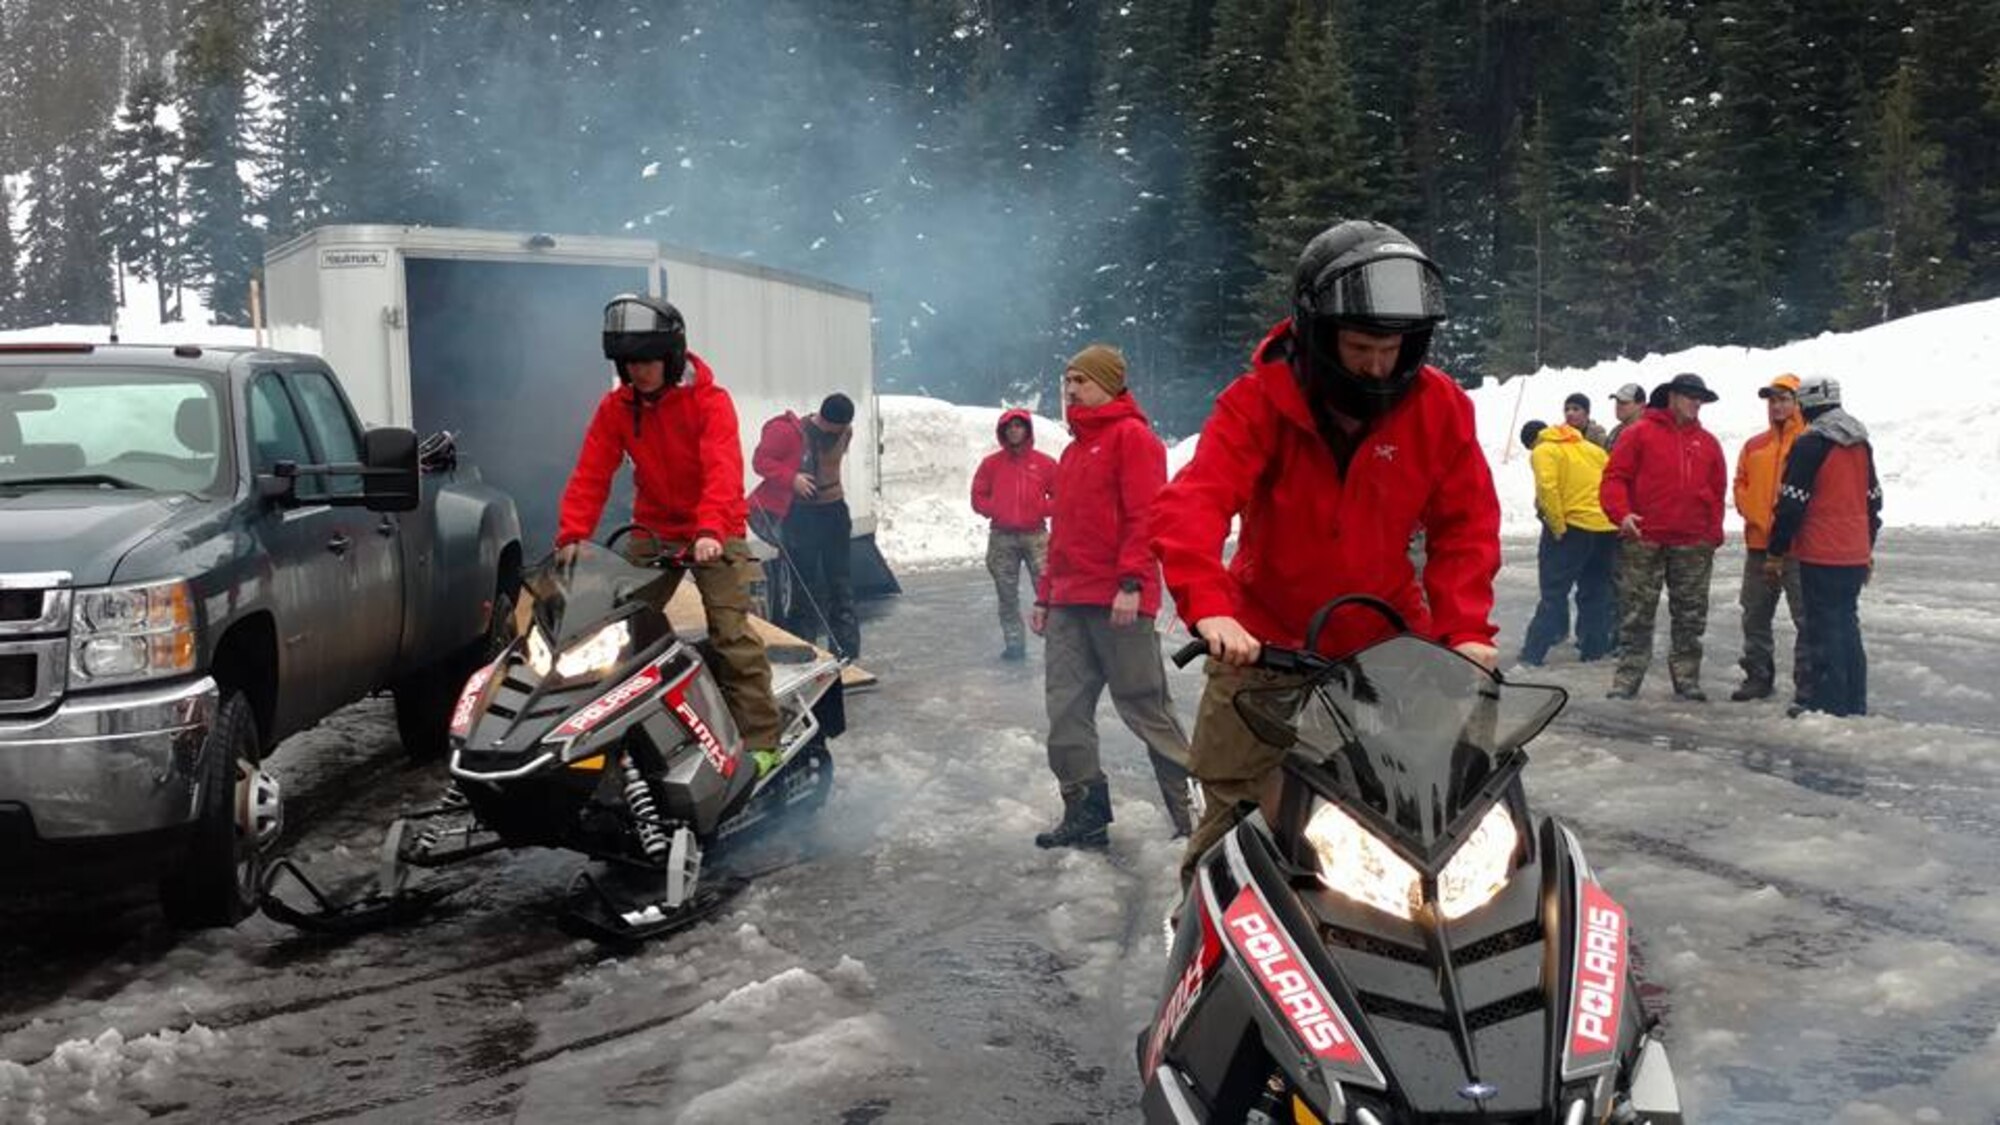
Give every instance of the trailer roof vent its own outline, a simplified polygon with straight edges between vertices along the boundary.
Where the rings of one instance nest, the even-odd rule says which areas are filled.
[[[173,347],[173,353],[176,357],[190,359],[200,358],[203,353],[199,346],[190,344],[180,344]]]
[[[554,248],[557,240],[551,235],[544,232],[537,232],[530,235],[525,242],[527,248],[535,250],[545,250]]]

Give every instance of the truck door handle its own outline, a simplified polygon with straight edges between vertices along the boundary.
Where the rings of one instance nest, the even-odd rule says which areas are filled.
[[[391,519],[386,516],[375,526],[375,533],[384,538],[390,538],[394,536],[397,530],[396,525]]]
[[[326,548],[336,556],[344,556],[352,545],[352,540],[343,533],[338,532],[326,541]]]

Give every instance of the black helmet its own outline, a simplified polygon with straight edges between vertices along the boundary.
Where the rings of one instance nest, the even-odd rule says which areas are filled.
[[[1309,392],[1323,393],[1336,411],[1365,421],[1390,409],[1408,393],[1427,354],[1433,328],[1445,318],[1441,272],[1412,241],[1387,224],[1352,219],[1335,225],[1313,238],[1302,251],[1295,273],[1293,294],[1294,366]],[[1404,338],[1396,366],[1388,379],[1366,378],[1346,369],[1339,360],[1338,331],[1344,328]]]
[[[665,360],[667,385],[677,384],[684,375],[687,349],[685,321],[679,311],[664,299],[630,293],[617,295],[605,306],[602,342],[604,356],[617,364],[620,380],[629,381],[624,363],[636,360]]]

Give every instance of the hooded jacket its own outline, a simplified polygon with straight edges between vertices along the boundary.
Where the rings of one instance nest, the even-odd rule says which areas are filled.
[[[1039,605],[1109,606],[1126,579],[1138,581],[1141,616],[1156,615],[1160,602],[1159,570],[1147,547],[1147,513],[1166,478],[1164,446],[1128,390],[1100,407],[1070,406],[1067,417],[1075,440],[1064,450],[1055,476],[1051,537],[1036,600]]]
[[[1004,532],[1046,532],[1047,519],[1053,509],[1057,461],[1034,448],[1033,418],[1026,410],[1010,409],[1002,413],[994,431],[1002,447],[984,458],[973,475],[971,501],[974,512],[989,519],[994,530]],[[1007,446],[1004,432],[1009,423],[1018,420],[1028,424],[1027,441],[1018,449]]]
[[[1738,459],[1733,484],[1733,502],[1744,523],[1744,543],[1749,550],[1762,550],[1767,547],[1775,516],[1780,480],[1788,457],[1805,425],[1797,412],[1783,423],[1772,425],[1746,442]]]
[[[767,421],[761,430],[759,441],[752,454],[752,470],[761,480],[747,499],[751,509],[770,513],[781,520],[788,512],[795,496],[793,482],[803,462],[805,446],[801,420],[794,412],[788,411]]]
[[[746,505],[742,492],[743,468],[736,413],[730,395],[715,382],[713,372],[698,355],[687,354],[688,375],[648,403],[628,383],[612,390],[599,400],[561,503],[558,546],[587,538],[595,531],[620,463],[628,457],[634,466],[634,521],[666,540],[685,541],[704,536],[725,540],[745,535]]]
[[[1826,566],[1864,566],[1872,563],[1872,548],[1881,528],[1882,495],[1865,426],[1837,406],[1817,413],[1795,443],[1786,464],[1768,549],[1772,555],[1790,555],[1803,564]]]
[[[1683,425],[1676,421],[1669,408],[1649,408],[1622,436],[1613,450],[1600,487],[1600,501],[1605,515],[1616,525],[1635,512],[1641,517],[1641,541],[1658,546],[1720,545],[1723,540],[1722,519],[1727,476],[1724,456],[1718,441],[1696,421]]]
[[[1615,529],[1600,507],[1599,488],[1608,457],[1604,449],[1567,424],[1542,428],[1529,457],[1536,483],[1537,509],[1552,535],[1560,539],[1570,528],[1591,532],[1609,532]]]
[[[1180,614],[1191,625],[1205,617],[1232,616],[1261,641],[1298,647],[1317,608],[1341,594],[1372,594],[1394,605],[1414,631],[1447,644],[1493,641],[1493,583],[1500,564],[1500,509],[1489,467],[1477,440],[1472,402],[1448,375],[1426,365],[1403,400],[1363,431],[1344,474],[1319,429],[1289,362],[1290,321],[1275,328],[1253,354],[1251,369],[1223,391],[1202,433],[1194,458],[1162,493],[1151,515],[1151,539]],[[1323,630],[1318,648],[1331,654],[1350,652],[1389,635],[1390,627],[1375,614],[1346,609]],[[1426,565],[1421,589],[1409,554],[1410,539],[1420,528],[1426,532]],[[1225,569],[1221,556],[1233,517],[1242,516],[1239,548]]]

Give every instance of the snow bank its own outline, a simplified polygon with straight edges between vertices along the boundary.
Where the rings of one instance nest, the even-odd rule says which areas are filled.
[[[171,1078],[182,1062],[217,1052],[228,1038],[197,1023],[182,1031],[169,1029],[128,1041],[115,1027],[92,1038],[62,1042],[46,1059],[28,1066],[0,1059],[0,1120],[31,1125],[82,1118],[98,1121],[147,1121],[157,1115],[143,1107],[150,1102],[172,1101]]]
[[[886,395],[878,397],[883,429],[882,495],[877,542],[893,567],[907,569],[964,563],[984,557],[988,521],[971,512],[970,483],[980,461],[997,448],[996,429],[1002,408],[958,406],[937,399],[916,396]],[[1037,416],[1034,420],[1036,448],[1058,458],[1070,438],[1057,420]]]

